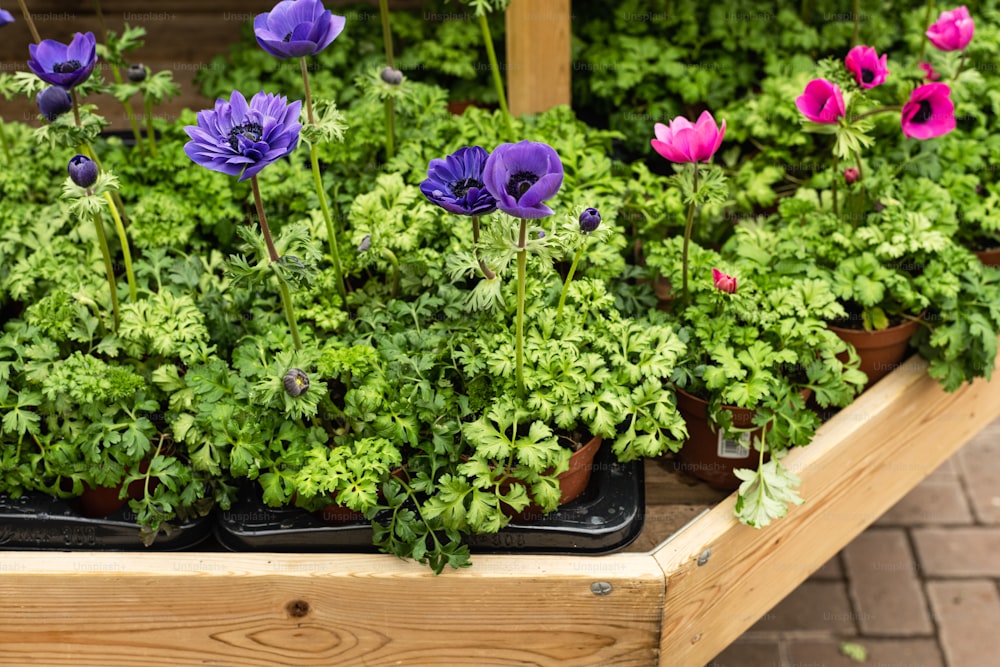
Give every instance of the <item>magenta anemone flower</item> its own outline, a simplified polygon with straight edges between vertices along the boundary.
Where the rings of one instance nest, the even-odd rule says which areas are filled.
[[[429,201],[452,213],[470,216],[486,215],[496,210],[496,201],[484,185],[484,167],[489,156],[486,150],[478,146],[462,147],[444,159],[436,158],[429,162],[427,179],[420,184],[420,190]]]
[[[907,138],[928,139],[944,135],[955,129],[956,125],[954,113],[954,106],[950,98],[950,87],[943,83],[931,83],[917,87],[912,93],[908,102],[903,106],[901,114],[901,124],[903,133]]]
[[[712,277],[715,288],[723,292],[731,294],[735,293],[737,290],[737,280],[735,277],[722,272],[715,268],[712,268]]]
[[[291,153],[297,146],[301,126],[298,122],[302,102],[287,103],[286,97],[259,92],[248,103],[240,91],[233,91],[230,102],[218,98],[214,110],[200,111],[197,115],[197,125],[183,128],[191,139],[184,147],[185,152],[194,162],[211,170],[239,177],[239,181],[250,179],[266,166]]]
[[[919,63],[919,67],[924,70],[925,74],[925,81],[930,82],[937,81],[941,76],[935,71],[930,63],[924,62]]]
[[[514,217],[529,219],[535,219],[552,215],[553,211],[543,202],[554,196],[561,187],[564,176],[563,166],[557,152],[548,144],[524,140],[516,144],[507,143],[497,146],[487,160],[484,168],[483,179],[486,187],[496,200],[498,208]]]
[[[724,137],[726,126],[725,119],[719,127],[709,111],[703,111],[694,125],[681,115],[671,120],[669,126],[659,123],[654,125],[655,139],[651,140],[651,144],[655,151],[665,158],[676,163],[685,163],[708,162],[719,148]]]
[[[257,15],[254,20],[254,31],[257,42],[263,49],[272,55],[283,59],[315,55],[327,47],[344,29],[346,17],[335,15],[324,7],[320,0],[282,0],[271,11]]]
[[[942,51],[949,51],[964,50],[970,42],[973,36],[975,27],[974,22],[965,6],[961,6],[956,9],[942,12],[937,21],[928,28],[925,34],[934,46]]]
[[[97,62],[95,35],[91,32],[82,33],[77,32],[68,45],[49,39],[44,40],[38,44],[30,44],[28,66],[38,77],[50,85],[59,86],[68,90],[84,82],[91,74]]]
[[[845,105],[841,89],[836,84],[824,79],[815,79],[808,83],[803,94],[796,99],[796,105],[800,112],[810,121],[823,124],[836,124],[839,118],[845,115]]]
[[[850,50],[845,59],[845,65],[848,70],[853,73],[858,84],[863,88],[870,89],[885,83],[886,77],[889,73],[886,66],[887,57],[884,53],[880,59],[874,47],[859,45]]]

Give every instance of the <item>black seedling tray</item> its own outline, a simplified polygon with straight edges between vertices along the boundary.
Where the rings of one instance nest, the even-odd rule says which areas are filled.
[[[498,533],[470,536],[468,542],[472,553],[603,554],[624,548],[636,538],[642,529],[644,514],[644,469],[641,461],[624,464],[616,462],[607,443],[597,454],[588,488],[579,498],[536,521],[510,524]],[[256,494],[247,490],[229,511],[219,512],[215,530],[218,543],[233,551],[318,552],[375,552],[370,524],[365,520],[339,525],[325,523],[311,513],[295,507],[275,509],[265,506]]]
[[[127,505],[107,517],[89,518],[78,514],[70,501],[39,493],[26,493],[15,500],[4,494],[0,494],[0,550],[111,551],[178,551],[192,548],[211,536],[214,521],[211,515],[194,520],[172,525],[173,530],[168,533],[161,531],[151,546],[147,547],[141,543],[139,527],[135,524],[135,515]]]

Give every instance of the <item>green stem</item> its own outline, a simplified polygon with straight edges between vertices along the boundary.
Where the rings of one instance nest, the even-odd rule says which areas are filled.
[[[862,119],[883,113],[899,111],[902,109],[902,105],[890,105],[882,107],[852,116],[850,122],[852,123]]]
[[[304,91],[307,113],[307,118],[310,125],[315,125],[315,122],[311,91],[308,73],[308,67],[304,56],[300,59],[301,75],[302,73]]]
[[[0,144],[2,147],[6,162],[12,164],[13,162],[9,147],[9,143],[4,126],[4,122],[2,118],[0,118]]]
[[[697,162],[693,163],[694,170],[692,200],[689,206],[685,226],[682,254],[682,295],[684,303],[687,304],[689,299],[688,278],[688,265],[689,247],[690,239],[692,235],[694,216],[696,205],[696,198],[698,191],[698,178],[699,174]]]
[[[296,352],[302,348],[290,294],[286,284],[275,264],[280,261],[280,257],[274,245],[264,211],[257,178],[255,174],[251,179],[252,188],[255,205],[268,253],[271,266],[274,270],[279,286],[283,306]]]
[[[157,147],[154,134],[152,110],[152,102],[150,98],[144,95],[144,100],[145,120],[147,136],[150,147],[150,153],[151,157],[156,158],[157,152]]]
[[[113,311],[114,331],[118,330],[120,322],[117,288],[111,257],[104,228],[104,224],[99,212],[94,212],[93,217],[94,222],[97,232],[99,245],[105,266],[111,297]]]
[[[141,139],[141,133],[130,100],[126,99],[123,103],[133,134],[136,143],[136,147],[142,152],[143,146]],[[104,18],[101,6],[100,0],[95,0],[95,9],[104,38],[105,45],[109,45],[109,33]],[[117,64],[111,64],[111,70],[114,78],[117,84],[121,85],[123,80]]]
[[[42,41],[29,11],[24,0],[17,0],[26,23],[28,26],[32,36],[33,41],[38,45]]]
[[[394,67],[394,63],[391,28],[389,18],[388,0],[379,0],[380,14],[381,24],[387,64],[390,67]]]
[[[854,0],[853,5],[853,37],[852,46],[857,46],[859,43],[859,34],[860,12],[860,0]]]
[[[839,216],[838,190],[839,172],[839,156],[834,153],[833,164],[832,193],[832,204],[834,215]]]
[[[390,290],[390,298],[395,299],[398,293],[400,281],[400,272],[399,263],[397,257],[390,249],[383,247],[381,253],[390,263],[393,268],[393,279],[392,286]]]
[[[388,0],[379,0],[380,14],[387,67],[394,68],[394,61],[391,28],[389,18]],[[388,162],[394,155],[394,134],[395,130],[394,113],[394,101],[392,97],[387,97],[385,101],[386,158]]]
[[[963,50],[961,58],[959,67],[954,75],[953,80],[957,80],[960,75],[964,70],[966,64],[967,54],[967,50]]]
[[[934,7],[934,0],[928,0],[923,24],[924,28],[924,33],[922,37],[920,49],[917,61],[922,62],[924,58],[926,44],[928,40],[925,33],[931,24],[931,20]]]
[[[494,47],[490,29],[485,13],[480,13],[478,19],[485,45],[494,83],[498,97],[500,108],[504,117],[509,137],[514,137],[514,132],[512,124],[512,119],[507,104],[503,79],[499,66]]]
[[[517,303],[515,351],[516,361],[516,376],[517,390],[522,398],[525,394],[525,388],[523,372],[524,324],[527,252],[526,247],[527,219],[522,218],[520,224],[517,258]]]
[[[479,216],[472,216],[474,248],[474,253],[482,272],[488,280],[492,280],[496,278],[496,274],[488,267],[484,259],[480,257],[479,253],[480,227]]]
[[[577,267],[585,249],[585,242],[576,252],[566,277],[557,307],[557,321],[561,320],[561,316],[568,293],[569,286],[575,274]]]

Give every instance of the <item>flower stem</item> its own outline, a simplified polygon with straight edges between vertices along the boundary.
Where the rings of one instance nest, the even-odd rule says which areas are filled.
[[[561,316],[568,293],[569,286],[575,274],[577,267],[585,249],[586,242],[575,252],[575,254],[565,280],[558,304],[556,317],[557,321],[561,320]]]
[[[148,97],[144,96],[144,106],[146,130],[150,148],[150,154],[152,158],[156,158],[157,153],[157,149],[153,126],[152,105],[152,100]]]
[[[966,64],[967,54],[967,50],[963,50],[959,66],[952,80],[957,80],[960,75],[964,70]]]
[[[932,15],[934,7],[934,0],[928,0],[923,24],[924,28],[924,33],[918,57],[918,61],[923,61],[925,53],[926,44],[928,40],[926,36],[926,30],[930,27]]]
[[[902,109],[902,105],[888,105],[876,109],[870,110],[866,112],[852,116],[850,122],[855,122],[859,120],[883,113],[898,111]]]
[[[122,103],[127,115],[137,147],[142,153],[143,145],[141,139],[141,134],[130,99],[126,99]],[[104,38],[105,46],[109,43],[109,34],[103,14],[101,6],[100,0],[95,0],[95,9]],[[123,81],[121,74],[117,65],[111,64],[111,70],[114,78],[117,84],[121,85]]]
[[[2,118],[0,118],[0,145],[2,145],[2,149],[7,163],[11,163],[13,162],[9,147],[9,143],[4,126],[4,122]]]
[[[283,306],[296,352],[302,348],[290,294],[285,281],[274,264],[280,261],[280,257],[274,245],[264,211],[256,174],[251,178],[251,182],[254,200],[260,224],[267,248],[271,267],[274,271],[278,282]]]
[[[512,119],[507,104],[503,79],[499,66],[494,47],[490,29],[485,13],[480,13],[478,19],[485,45],[495,88],[498,95],[499,105],[505,120],[509,137],[514,137],[514,132],[512,124]]]
[[[99,212],[94,212],[93,217],[98,237],[99,245],[105,266],[111,297],[113,311],[114,331],[118,330],[120,322],[117,288],[111,257],[104,228],[104,224]]]
[[[694,216],[696,205],[696,198],[698,191],[698,162],[693,163],[694,170],[692,200],[689,205],[685,226],[682,254],[682,294],[684,303],[687,304],[689,299],[688,276],[688,267],[689,247],[690,239],[692,235]]]
[[[379,0],[380,14],[387,66],[394,69],[394,63],[391,28],[389,20],[388,0]],[[386,156],[386,160],[390,160],[394,155],[394,134],[395,130],[394,113],[394,100],[391,96],[386,98],[385,103]]]
[[[28,26],[32,36],[33,41],[38,45],[42,41],[24,0],[17,0],[20,7],[26,23]]]
[[[518,393],[522,398],[525,394],[525,388],[523,372],[524,325],[526,281],[526,270],[527,256],[526,243],[527,219],[521,218],[520,225],[517,258],[517,304],[515,349],[516,363],[516,380]]]
[[[838,188],[839,174],[839,156],[835,153],[833,157],[833,163],[832,194],[832,206],[834,215],[839,216]]]
[[[492,280],[496,278],[496,274],[488,267],[484,259],[479,254],[480,227],[479,216],[472,216],[474,248],[474,253],[482,272],[488,280]]]
[[[389,248],[383,247],[381,253],[391,264],[393,268],[393,282],[390,291],[390,298],[395,299],[398,293],[400,282],[400,274],[399,263],[397,257]]]
[[[312,101],[311,90],[308,74],[308,67],[304,55],[300,60],[301,71],[302,75],[307,114],[308,121],[310,125],[315,125],[315,121]]]

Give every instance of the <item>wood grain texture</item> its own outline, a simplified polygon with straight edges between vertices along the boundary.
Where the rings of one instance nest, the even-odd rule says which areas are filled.
[[[787,516],[762,531],[741,525],[733,517],[735,496],[729,497],[666,543],[654,554],[666,575],[667,597],[663,618],[660,666],[704,665],[996,417],[1000,414],[1000,381],[990,384],[981,380],[948,395],[926,373],[926,363],[912,358],[824,425],[811,445],[788,454],[785,465],[802,478],[801,494],[806,504],[791,509]],[[699,567],[696,560],[708,549],[712,551],[707,563]]]
[[[433,576],[425,568],[387,556],[355,555],[30,553],[0,552],[0,662],[6,667],[19,665],[76,666],[232,665],[242,667],[272,666],[483,665],[622,665],[645,667],[655,663],[664,590],[662,573],[649,556],[624,554],[600,558],[481,556],[470,569]],[[611,583],[611,594],[598,596],[590,590],[595,580]]]
[[[571,17],[570,0],[511,0],[506,15],[507,84],[509,109],[513,115],[542,112],[558,105],[568,105],[571,101],[571,48]]]

